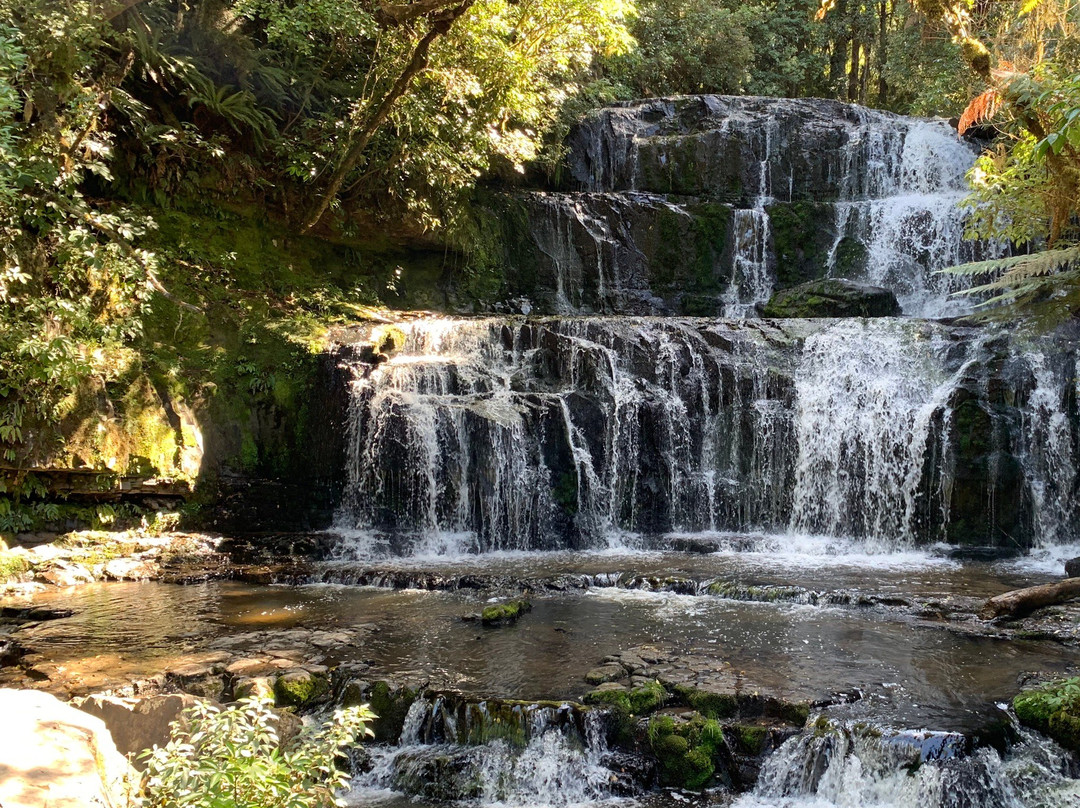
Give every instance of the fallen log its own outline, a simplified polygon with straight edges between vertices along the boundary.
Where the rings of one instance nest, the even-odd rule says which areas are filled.
[[[1023,616],[1038,608],[1063,603],[1080,597],[1080,578],[1071,578],[1058,582],[1010,591],[988,599],[978,614],[981,619],[988,620],[1004,616]]]

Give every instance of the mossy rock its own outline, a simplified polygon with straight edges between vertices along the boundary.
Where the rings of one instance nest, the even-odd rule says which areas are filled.
[[[763,726],[740,724],[730,728],[735,736],[738,743],[739,750],[746,754],[759,755],[763,752],[768,738],[768,729]]]
[[[615,708],[631,713],[630,691],[624,686],[611,683],[606,684],[586,694],[583,698],[584,704],[599,706],[607,706]]]
[[[731,718],[737,715],[739,711],[739,703],[735,694],[701,690],[688,685],[675,685],[675,693],[682,703],[708,718],[713,719]]]
[[[481,623],[486,626],[496,626],[514,622],[524,614],[532,610],[531,602],[521,599],[504,603],[491,605],[484,608],[481,613]]]
[[[1013,699],[1013,708],[1020,723],[1049,736],[1063,747],[1074,752],[1080,752],[1080,677],[1047,684],[1041,687],[1024,691]]]
[[[9,552],[0,552],[0,582],[16,578],[29,571],[31,566],[27,558],[22,555]]]
[[[612,706],[626,711],[632,715],[645,715],[653,712],[663,706],[671,697],[660,683],[653,681],[635,688],[629,688],[609,682],[588,693],[584,698],[585,704]]]
[[[274,682],[274,692],[278,706],[300,708],[314,704],[328,694],[330,690],[330,684],[327,678],[304,670],[286,672]]]
[[[724,745],[724,734],[718,722],[694,712],[688,719],[676,721],[671,715],[656,715],[649,722],[647,733],[650,747],[658,762],[661,783],[666,786],[696,790],[704,787],[714,778]]]
[[[416,691],[404,686],[396,687],[385,681],[377,681],[369,687],[363,682],[354,681],[346,685],[342,698],[342,706],[355,706],[366,703],[377,717],[372,726],[375,742],[392,743],[398,740],[408,712],[418,695]]]
[[[629,694],[629,699],[631,712],[637,715],[650,713],[661,707],[669,699],[669,694],[659,682],[653,681],[631,690]]]
[[[899,316],[902,312],[894,294],[887,289],[835,278],[830,278],[807,283],[775,293],[761,309],[762,316],[768,318],[876,317]]]

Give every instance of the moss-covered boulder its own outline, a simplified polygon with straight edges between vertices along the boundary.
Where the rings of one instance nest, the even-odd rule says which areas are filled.
[[[515,622],[524,614],[532,610],[532,606],[529,600],[519,599],[507,603],[495,604],[485,607],[481,613],[481,623],[486,626],[497,626]]]
[[[612,682],[604,683],[584,697],[585,704],[612,706],[623,710],[632,715],[643,715],[651,713],[662,706],[669,698],[669,694],[659,682],[653,681],[632,688]]]
[[[31,566],[28,560],[24,555],[9,552],[5,550],[0,550],[0,583],[12,580],[17,580],[25,573],[29,571]]]
[[[814,281],[776,292],[761,309],[762,316],[768,318],[874,317],[899,316],[902,312],[894,294],[887,289],[836,278],[830,278]]]
[[[279,706],[299,708],[305,707],[316,703],[328,695],[330,691],[330,684],[327,677],[307,670],[299,669],[287,672],[278,678],[274,683],[274,693]]]
[[[699,790],[709,784],[716,774],[724,744],[723,732],[718,722],[695,713],[686,716],[656,715],[650,721],[648,727],[648,739],[650,748],[657,759],[661,783],[667,786]]]
[[[1020,723],[1049,736],[1063,747],[1072,751],[1080,752],[1080,677],[1050,683],[1037,688],[1027,690],[1014,697],[1013,708]]]
[[[359,680],[352,680],[345,685],[341,698],[342,706],[346,707],[367,704],[377,717],[372,726],[375,742],[392,743],[398,740],[410,707],[418,696],[417,688],[402,684],[385,681],[367,682]]]

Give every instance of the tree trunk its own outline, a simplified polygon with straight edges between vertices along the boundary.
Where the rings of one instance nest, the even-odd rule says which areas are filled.
[[[435,40],[449,31],[453,23],[468,11],[474,0],[466,0],[434,21],[429,30],[416,46],[409,62],[374,112],[354,136],[348,149],[334,170],[325,190],[321,193],[302,221],[300,229],[302,233],[307,233],[319,223],[340,191],[347,175],[358,166],[365,150],[375,135],[386,121],[397,102],[408,90],[414,78],[427,67],[431,45]]]
[[[888,88],[886,77],[887,59],[887,29],[888,15],[887,0],[881,0],[880,4],[879,27],[878,60],[878,94],[877,105],[882,108],[887,104]]]
[[[838,0],[835,10],[837,19],[840,24],[840,38],[835,41],[830,60],[829,76],[830,86],[837,94],[841,93],[845,76],[845,69],[848,52],[849,39],[845,25],[845,21],[847,0]]]
[[[977,615],[982,619],[988,620],[1004,616],[1023,616],[1038,608],[1061,603],[1080,598],[1080,578],[1071,578],[1059,582],[1011,591],[989,599]]]
[[[851,59],[848,77],[848,84],[847,101],[854,102],[858,100],[860,69],[860,57],[861,45],[856,34],[853,30],[851,44]]]

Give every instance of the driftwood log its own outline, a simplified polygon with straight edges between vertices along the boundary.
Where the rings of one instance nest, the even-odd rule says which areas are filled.
[[[1038,608],[1057,604],[1080,598],[1080,578],[1071,578],[1058,582],[1010,591],[988,600],[978,614],[981,619],[988,620],[1005,616],[1023,616]]]

